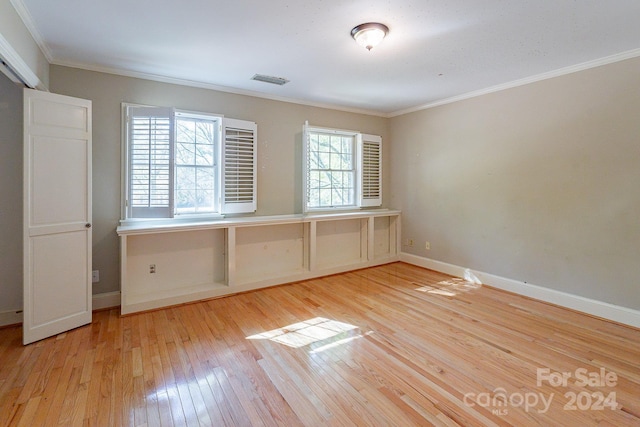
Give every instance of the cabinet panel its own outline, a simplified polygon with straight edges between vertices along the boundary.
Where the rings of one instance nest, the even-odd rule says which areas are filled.
[[[156,293],[169,290],[178,290],[199,285],[216,284],[221,284],[225,282],[225,246],[224,229],[129,236],[127,251],[127,281],[136,285],[129,290],[129,295],[143,295],[147,294],[151,297]]]
[[[377,259],[391,255],[395,246],[395,241],[391,247],[391,228],[392,222],[390,217],[377,217],[373,218],[374,224],[374,259]]]
[[[239,284],[255,281],[259,281],[268,278],[284,276],[303,271],[304,267],[304,227],[303,223],[247,227],[237,227],[235,252],[236,258],[236,279]]]
[[[361,219],[350,219],[346,220],[326,221],[318,221],[316,228],[316,239],[317,245],[316,249],[317,267],[320,269],[358,263],[364,261],[363,257],[365,249],[362,244],[362,226]]]

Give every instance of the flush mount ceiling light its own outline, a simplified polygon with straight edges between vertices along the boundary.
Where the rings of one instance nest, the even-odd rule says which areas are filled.
[[[369,50],[381,43],[382,41],[389,31],[388,27],[380,23],[365,23],[354,27],[351,31],[351,35],[358,44]]]

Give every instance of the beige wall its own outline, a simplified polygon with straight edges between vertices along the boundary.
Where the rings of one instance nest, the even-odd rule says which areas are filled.
[[[49,81],[49,63],[17,13],[9,0],[0,0],[0,37],[4,38],[11,48],[18,54],[20,58],[39,79],[44,87],[48,87]]]
[[[403,210],[403,239],[414,239],[415,247],[402,247],[405,252],[634,309],[640,308],[640,57],[398,117],[391,119],[391,187],[389,204]],[[425,241],[431,241],[431,251],[424,250]]]
[[[292,214],[302,212],[301,165],[301,131],[305,119],[314,125],[355,130],[367,133],[381,135],[384,143],[388,138],[388,120],[380,117],[349,113],[202,89],[162,83],[58,66],[50,66],[51,92],[93,100],[93,268],[100,270],[101,282],[94,287],[94,294],[119,290],[119,264],[118,239],[115,231],[120,217],[120,196],[121,102],[128,102],[162,106],[172,106],[183,109],[223,114],[229,117],[254,121],[258,123],[258,215]],[[388,188],[390,176],[386,175],[384,185]],[[387,159],[389,147],[388,143],[384,148]],[[382,166],[388,170],[388,161]]]
[[[15,321],[15,312],[21,310],[23,305],[22,232],[23,142],[22,127],[23,104],[21,87],[10,81],[4,74],[0,73],[0,320],[0,325],[9,319],[9,323]],[[25,66],[40,79],[39,88],[46,87],[49,82],[49,64],[15,10],[9,0],[0,0],[0,53],[15,68]]]
[[[0,73],[0,312],[22,310],[22,246],[22,219],[23,215],[22,202],[23,139],[22,132],[23,101],[21,88],[9,80],[4,74]]]
[[[120,103],[124,101],[208,111],[259,123],[259,215],[296,213],[301,211],[300,144],[302,122],[309,120],[312,125],[354,129],[383,136],[385,153],[385,206],[403,209],[403,239],[414,239],[415,247],[402,247],[406,252],[631,308],[640,309],[638,248],[640,244],[640,121],[637,116],[640,109],[640,59],[638,58],[389,119],[135,79],[57,66],[51,66],[51,91],[93,100],[94,110],[93,181],[94,199],[94,268],[101,270],[101,282],[93,288],[95,293],[118,290],[118,241],[115,232],[120,213]],[[10,248],[21,247],[21,235],[15,231],[20,212],[7,214],[3,203],[0,225],[3,233],[0,296],[5,309],[18,309],[21,305],[21,254],[4,259]],[[21,190],[9,183],[22,180],[21,153],[11,142],[16,138],[2,125],[2,182],[3,200],[21,199]],[[431,241],[431,252],[423,249],[426,240]],[[3,92],[0,106],[7,99]],[[9,108],[17,115],[22,110]]]

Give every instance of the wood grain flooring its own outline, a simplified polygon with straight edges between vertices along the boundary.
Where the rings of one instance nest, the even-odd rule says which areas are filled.
[[[110,426],[353,426],[458,426],[640,426],[640,331],[484,286],[477,286],[442,274],[401,263],[392,264],[213,300],[123,317],[117,309],[94,313],[93,324],[26,346],[21,346],[21,327],[0,329],[0,425],[23,426],[77,425]]]

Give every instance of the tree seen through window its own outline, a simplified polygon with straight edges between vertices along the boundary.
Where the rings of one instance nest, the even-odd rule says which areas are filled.
[[[355,202],[355,180],[354,151],[355,139],[354,135],[334,134],[315,132],[309,132],[308,161],[308,172],[307,202],[308,208],[315,208],[353,206]]]
[[[198,213],[215,211],[215,187],[216,176],[215,169],[215,156],[216,122],[194,118],[176,117],[175,185],[176,187],[175,198],[176,213]]]

